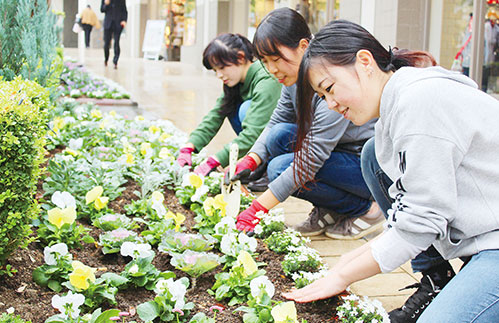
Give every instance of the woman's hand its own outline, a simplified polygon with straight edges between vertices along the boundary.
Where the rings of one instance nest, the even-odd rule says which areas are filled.
[[[348,287],[348,283],[335,271],[330,271],[328,275],[322,278],[317,280],[311,284],[303,288],[299,289],[294,289],[288,292],[282,294],[283,297],[290,300],[293,300],[299,303],[304,303],[327,298],[337,295],[341,293]]]

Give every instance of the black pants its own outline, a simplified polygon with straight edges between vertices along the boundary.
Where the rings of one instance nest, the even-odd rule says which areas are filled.
[[[92,29],[92,25],[88,24],[81,24],[83,31],[84,29],[85,37],[85,45],[88,49],[90,46],[90,36]]]
[[[116,23],[112,23],[109,29],[104,29],[104,46],[105,62],[107,62],[109,58],[109,54],[111,39],[114,38],[114,53],[113,64],[117,65],[120,54],[120,49],[119,42],[121,34],[123,28],[120,24]]]

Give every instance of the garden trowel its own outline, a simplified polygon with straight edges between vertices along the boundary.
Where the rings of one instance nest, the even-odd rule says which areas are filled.
[[[238,180],[225,185],[222,177],[221,185],[223,197],[225,202],[227,202],[226,211],[227,215],[235,218],[238,215],[240,207],[241,189],[241,182]],[[227,175],[230,179],[234,176],[238,154],[238,146],[236,143],[232,143],[230,147],[229,164],[229,170]]]

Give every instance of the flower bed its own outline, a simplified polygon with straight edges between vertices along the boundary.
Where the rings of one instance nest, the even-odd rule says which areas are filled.
[[[104,114],[90,105],[77,105],[71,100],[63,100],[55,110],[51,125],[52,132],[48,148],[58,152],[47,163],[47,174],[39,193],[42,212],[36,222],[38,241],[12,257],[10,264],[18,269],[18,273],[6,279],[0,290],[2,297],[1,311],[12,306],[23,318],[38,322],[107,322],[111,316],[120,317],[128,322],[213,322],[217,321],[234,322],[334,322],[338,298],[307,304],[286,303],[279,293],[294,286],[304,286],[322,275],[325,268],[318,255],[297,232],[285,228],[282,211],[277,210],[265,215],[255,231],[257,237],[250,237],[235,230],[235,220],[225,214],[226,203],[220,193],[221,174],[215,173],[203,179],[178,166],[174,159],[179,147],[187,138],[167,121],[127,120],[114,113]],[[242,197],[241,209],[248,207],[253,197]],[[353,311],[344,310],[346,319],[355,321]],[[362,310],[379,313],[381,309],[371,305]],[[381,320],[380,314],[374,314],[369,318]],[[204,156],[195,156],[194,163],[201,161]]]

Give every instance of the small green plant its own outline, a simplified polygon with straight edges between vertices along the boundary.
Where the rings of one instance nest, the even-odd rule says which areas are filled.
[[[389,320],[388,316],[381,303],[377,300],[370,301],[367,297],[361,298],[353,293],[347,296],[341,297],[343,303],[336,308],[338,321],[344,323],[366,322],[377,323],[388,322]]]
[[[21,318],[20,316],[12,314],[4,313],[0,316],[0,323],[31,323],[31,321],[26,321],[22,319]]]
[[[44,256],[45,264],[36,268],[32,273],[33,279],[36,283],[42,286],[45,286],[56,292],[60,292],[63,289],[61,284],[69,279],[69,274],[72,270],[71,261],[72,263],[72,256],[68,251],[67,245],[63,243],[59,243],[49,247],[44,247]]]
[[[278,253],[285,253],[289,252],[289,247],[297,247],[305,245],[305,240],[301,238],[301,234],[293,229],[287,229],[284,231],[277,231],[272,233],[268,238],[263,241],[267,244],[269,249]]]
[[[319,270],[323,265],[320,256],[316,250],[305,246],[298,247],[290,247],[289,252],[285,257],[281,264],[283,271],[286,275],[291,275],[296,272],[302,271],[309,272],[315,272]]]

